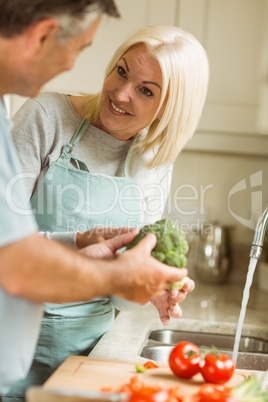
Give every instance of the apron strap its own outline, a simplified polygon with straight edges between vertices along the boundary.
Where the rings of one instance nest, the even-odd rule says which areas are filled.
[[[60,158],[65,159],[70,159],[72,153],[74,148],[81,139],[83,135],[87,129],[90,124],[86,119],[84,119],[79,126],[75,133],[71,139],[71,141],[67,144],[64,145],[62,151]]]
[[[86,119],[83,119],[83,120],[79,126],[75,133],[71,139],[70,143],[64,145],[60,157],[63,163],[68,164],[70,161],[70,159],[73,159],[77,161],[80,170],[88,171],[88,169],[85,163],[79,159],[76,155],[72,154],[74,148],[79,142],[90,124]]]
[[[83,119],[83,120],[79,126],[77,130],[73,136],[70,142],[70,145],[71,143],[73,147],[79,143],[79,142],[90,124],[90,122],[85,119]]]

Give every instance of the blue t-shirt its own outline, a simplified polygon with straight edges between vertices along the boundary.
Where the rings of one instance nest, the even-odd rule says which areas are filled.
[[[26,376],[31,364],[39,332],[42,316],[42,306],[7,294],[4,289],[0,287],[0,395],[5,394],[14,382]],[[6,111],[2,100],[0,97],[0,258],[1,256],[1,247],[17,241],[29,236],[37,231],[37,225],[32,214],[29,202],[26,197],[23,185],[23,180],[19,180],[18,171],[18,161],[9,135],[11,124],[6,115]],[[0,261],[0,277],[2,267]]]
[[[4,105],[0,99],[0,186],[0,247],[7,244],[17,241],[30,235],[38,230],[29,202],[26,197],[23,180],[19,171],[19,163],[9,134],[12,124],[7,117]]]

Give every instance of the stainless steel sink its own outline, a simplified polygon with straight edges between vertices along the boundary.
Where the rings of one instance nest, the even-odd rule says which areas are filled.
[[[231,350],[233,349],[235,337],[230,335],[214,334],[209,334],[192,332],[188,332],[175,330],[157,330],[159,331],[154,331],[149,335],[149,339],[159,342],[162,344],[173,345],[177,344],[178,342],[187,340],[199,346],[204,346],[209,347],[213,345],[218,348],[226,350]],[[239,349],[242,352],[268,352],[268,342],[258,338],[242,336],[241,339]]]
[[[202,349],[205,349],[213,345],[217,347],[218,351],[226,354],[232,357],[232,351],[234,343],[234,336],[214,334],[210,334],[170,330],[161,330],[157,331],[153,331],[149,336],[147,344],[142,351],[141,356],[151,360],[163,363],[168,363],[169,354],[176,343],[187,340],[194,343]],[[236,367],[240,369],[264,371],[268,369],[268,342],[263,340],[251,337],[242,337],[241,340]]]

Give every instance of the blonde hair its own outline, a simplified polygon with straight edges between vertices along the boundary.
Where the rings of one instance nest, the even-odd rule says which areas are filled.
[[[108,77],[124,54],[132,47],[139,44],[145,44],[151,57],[157,60],[162,72],[162,91],[159,105],[154,117],[148,128],[148,133],[133,147],[141,147],[143,154],[152,151],[154,156],[146,166],[152,168],[165,164],[174,163],[175,159],[186,143],[192,136],[198,124],[204,104],[207,91],[209,71],[207,56],[205,50],[192,34],[188,33],[177,27],[160,25],[154,25],[140,30],[131,35],[116,51],[106,69],[105,78]],[[88,96],[88,111],[86,117],[93,122],[99,117],[99,105],[101,93]],[[156,117],[166,99],[166,106],[160,121]]]

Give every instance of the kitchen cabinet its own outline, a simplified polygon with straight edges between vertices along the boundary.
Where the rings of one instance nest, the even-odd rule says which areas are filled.
[[[256,115],[258,96],[258,88],[259,70],[264,20],[263,18],[265,1],[261,0],[204,0],[198,1],[198,24],[196,28],[196,18],[193,13],[197,0],[181,0],[177,24],[184,29],[194,33],[207,50],[210,66],[210,80],[205,110],[200,126],[200,130],[210,130],[224,132],[256,133]]]
[[[188,149],[197,150],[213,150],[231,153],[240,153],[254,155],[267,155],[268,138],[259,129],[258,121],[259,107],[260,73],[260,65],[263,49],[262,45],[264,33],[265,19],[267,8],[265,0],[203,0],[199,1],[193,0],[180,0],[176,23],[182,28],[193,33],[206,49],[210,65],[210,79],[206,103],[203,112],[197,132],[194,137],[188,144]],[[196,8],[196,15],[192,13]]]
[[[263,37],[261,54],[260,71],[260,84],[259,97],[258,120],[258,124],[260,128],[263,132],[268,132],[268,0],[265,0],[264,17],[264,30]]]

